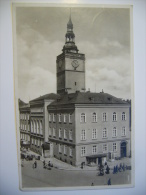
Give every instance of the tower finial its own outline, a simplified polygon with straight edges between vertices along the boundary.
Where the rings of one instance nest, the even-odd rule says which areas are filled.
[[[70,21],[71,19],[71,7],[70,9]]]

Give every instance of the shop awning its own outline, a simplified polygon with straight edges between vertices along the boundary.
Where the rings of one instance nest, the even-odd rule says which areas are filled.
[[[46,143],[42,144],[43,151],[44,150],[50,150],[50,143]]]
[[[100,154],[93,155],[87,156],[85,157],[89,159],[90,159],[102,157],[106,157],[107,155],[107,153],[102,154],[104,153]]]

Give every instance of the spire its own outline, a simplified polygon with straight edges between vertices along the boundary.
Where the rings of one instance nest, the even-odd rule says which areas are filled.
[[[71,18],[71,10],[70,8],[70,13],[69,20],[67,24],[67,32],[65,36],[66,39],[65,44],[63,48],[63,52],[64,52],[67,51],[65,52],[71,51],[77,53],[78,51],[77,46],[75,44],[75,35],[73,31],[73,24]]]
[[[67,25],[67,29],[68,31],[73,30],[73,26],[71,18],[71,7],[70,9],[70,15],[69,20]]]

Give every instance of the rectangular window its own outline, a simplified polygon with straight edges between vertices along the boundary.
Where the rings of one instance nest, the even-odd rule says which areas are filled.
[[[64,139],[67,139],[67,131],[68,130],[64,129]]]
[[[86,138],[86,134],[85,130],[81,130],[81,140],[85,140]]]
[[[51,122],[52,118],[51,114],[49,114],[49,122]]]
[[[60,127],[59,132],[59,138],[62,138],[62,131]]]
[[[122,136],[126,136],[126,128],[124,127],[122,127]]]
[[[113,114],[113,121],[117,121],[117,115],[115,111]]]
[[[107,138],[107,129],[105,127],[103,130],[103,138]]]
[[[40,145],[40,140],[38,138],[38,143],[37,144],[39,148]]]
[[[71,147],[69,149],[69,154],[72,158],[73,152],[73,151]]]
[[[117,143],[113,143],[113,152],[116,152],[117,150]]]
[[[92,148],[92,154],[96,154],[97,152],[97,146],[95,144]]]
[[[113,129],[113,137],[117,137],[117,130],[115,126]]]
[[[67,119],[66,114],[64,114],[64,123],[66,123]]]
[[[53,114],[53,122],[56,122],[56,116],[57,115]]]
[[[64,145],[64,155],[67,155],[67,147],[68,146]]]
[[[103,144],[103,152],[107,152],[107,144]]]
[[[69,123],[72,123],[72,116],[73,115],[69,114]]]
[[[53,137],[57,136],[56,135],[56,128],[53,128]]]
[[[74,139],[72,137],[72,130],[70,130],[69,133],[69,140],[70,140]]]
[[[63,145],[59,144],[59,153],[62,153],[62,146]]]
[[[107,121],[107,114],[105,113],[103,113],[103,117],[102,117],[104,122]]]
[[[85,147],[81,147],[81,156],[85,156],[86,152],[86,148]]]
[[[92,129],[92,139],[97,139],[97,129]]]
[[[58,121],[61,122],[61,114],[59,114],[58,117]]]
[[[52,135],[51,128],[49,128],[49,136],[51,136]]]

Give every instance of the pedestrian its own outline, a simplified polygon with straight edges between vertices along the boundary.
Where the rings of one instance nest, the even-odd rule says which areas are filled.
[[[109,174],[109,170],[110,170],[109,166],[107,164],[106,170],[106,174]]]
[[[34,168],[37,168],[37,162],[35,160],[34,164]]]
[[[109,177],[108,182],[108,183],[106,184],[111,185],[111,179]]]

